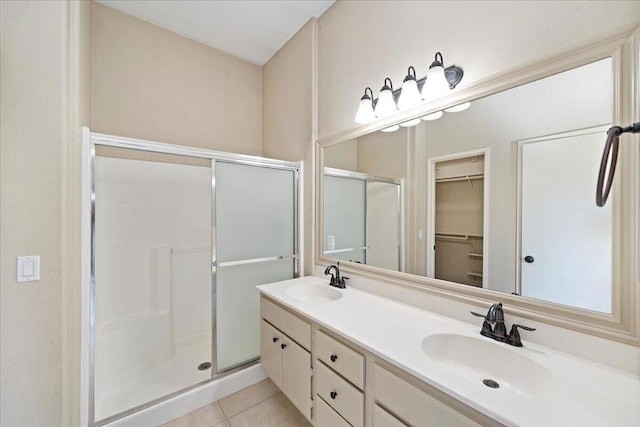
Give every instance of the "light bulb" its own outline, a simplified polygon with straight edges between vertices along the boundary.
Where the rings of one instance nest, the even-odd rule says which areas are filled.
[[[400,96],[398,102],[398,108],[401,110],[406,110],[414,107],[420,104],[421,100],[420,92],[418,88],[416,79],[415,70],[413,66],[409,66],[408,73],[404,80]]]
[[[406,127],[411,127],[416,125],[420,123],[421,122],[420,118],[416,118],[399,124],[399,126]]]
[[[393,114],[397,111],[397,107],[393,95],[392,83],[390,79],[386,78],[383,86],[381,89],[375,109],[375,113],[378,118],[382,118],[387,117]],[[390,83],[387,86],[387,80]]]
[[[450,112],[460,112],[465,110],[469,108],[470,106],[470,102],[466,102],[466,103],[459,104],[455,106],[446,109],[443,111]]]
[[[358,110],[355,117],[355,122],[361,124],[365,124],[373,122],[375,119],[375,113],[373,108],[372,99],[373,94],[371,89],[368,86],[365,90],[365,93],[362,97],[360,101]],[[367,89],[371,93],[371,97],[367,93]]]
[[[423,120],[430,121],[440,119],[438,118],[442,117],[443,113],[442,111],[437,111],[439,112],[431,113],[420,118]]]
[[[423,99],[435,99],[443,96],[449,91],[449,84],[445,76],[442,55],[438,52],[435,56],[435,60],[431,65],[427,73],[426,80],[423,86],[421,94]]]
[[[383,132],[393,132],[398,130],[399,129],[399,125],[393,125],[391,126],[380,130]]]

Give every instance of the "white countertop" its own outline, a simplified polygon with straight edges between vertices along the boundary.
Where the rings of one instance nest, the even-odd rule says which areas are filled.
[[[640,378],[587,362],[523,340],[524,347],[520,348],[498,343],[479,334],[481,318],[476,326],[429,312],[350,287],[337,290],[343,295],[339,300],[328,302],[306,302],[289,296],[286,291],[292,286],[304,283],[327,285],[328,279],[312,276],[257,286],[262,293],[396,366],[503,424],[523,426],[605,426],[640,427]],[[423,339],[428,335],[451,333],[486,340],[531,359],[550,373],[543,383],[537,385],[536,393],[518,394],[507,388],[492,389],[443,367],[426,356],[421,347]],[[522,372],[522,379],[526,378],[529,372]]]

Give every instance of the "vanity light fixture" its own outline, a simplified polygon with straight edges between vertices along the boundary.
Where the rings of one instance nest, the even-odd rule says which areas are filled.
[[[469,108],[471,103],[470,102],[466,102],[466,103],[456,105],[452,107],[448,108],[443,111],[448,112],[454,113],[452,112],[460,112],[465,110]]]
[[[436,120],[443,116],[443,112],[442,111],[438,111],[421,117],[421,119],[427,121],[431,121]]]
[[[398,108],[401,110],[406,110],[415,107],[421,103],[421,95],[417,84],[415,68],[411,65],[408,69],[408,73],[404,80],[398,102]]]
[[[370,123],[374,121],[376,117],[373,106],[373,93],[371,87],[366,87],[365,92],[360,101],[359,107],[355,118],[355,122],[361,124],[365,124]],[[370,95],[366,92],[369,91]]]
[[[365,88],[365,93],[361,99],[355,119],[355,123],[364,124],[371,123],[377,118],[384,118],[392,115],[399,110],[408,110],[427,100],[443,96],[447,91],[447,87],[452,91],[463,78],[463,69],[457,66],[444,67],[442,54],[437,52],[425,78],[417,79],[415,68],[411,65],[408,69],[408,73],[403,82],[402,88],[394,90],[391,79],[387,77],[377,99],[373,99],[373,94],[370,88]],[[468,103],[446,109],[450,112],[462,111],[468,107]],[[408,127],[417,124],[416,120],[411,120],[402,125]],[[431,120],[438,118],[434,116]]]
[[[378,118],[382,118],[387,117],[393,114],[397,111],[397,107],[393,92],[393,85],[391,79],[387,77],[385,78],[383,87],[381,89],[375,108],[375,113]]]
[[[398,130],[400,126],[398,125],[393,125],[391,126],[380,130],[383,132],[394,132]]]

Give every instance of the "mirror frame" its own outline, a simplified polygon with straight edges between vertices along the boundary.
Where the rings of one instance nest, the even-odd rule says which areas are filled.
[[[502,301],[514,315],[572,330],[640,347],[640,296],[638,232],[639,206],[640,135],[630,135],[634,143],[621,143],[618,164],[618,174],[614,183],[612,203],[614,217],[613,240],[612,314],[607,314],[468,286],[432,278],[382,269],[377,267],[346,262],[340,268],[349,273],[457,301],[484,305]],[[366,125],[358,126],[316,140],[315,173],[315,211],[314,256],[315,266],[323,268],[336,260],[323,256],[323,149],[382,129],[403,122],[462,103],[475,100],[603,59],[611,56],[613,65],[613,124],[625,124],[640,121],[640,25],[634,23],[608,35],[587,41],[561,53],[552,55],[474,83],[445,97]]]

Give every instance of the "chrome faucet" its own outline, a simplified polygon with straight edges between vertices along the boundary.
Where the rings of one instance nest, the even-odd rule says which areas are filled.
[[[500,342],[519,347],[523,346],[518,328],[529,331],[534,331],[537,329],[517,324],[513,324],[508,335],[507,336],[502,303],[495,303],[489,309],[487,315],[483,315],[472,311],[471,313],[475,316],[484,318],[484,320],[480,334],[486,336]]]
[[[345,280],[350,278],[340,275],[339,266],[339,261],[336,265],[330,265],[325,269],[324,274],[327,275],[331,274],[331,277],[329,285],[337,288],[346,289]],[[331,271],[333,268],[335,271],[335,276]]]

